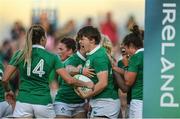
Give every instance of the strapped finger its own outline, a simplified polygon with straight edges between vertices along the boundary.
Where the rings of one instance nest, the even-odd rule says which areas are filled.
[[[95,71],[95,69],[87,69],[90,71]]]
[[[93,72],[89,72],[89,74],[94,75],[95,75],[97,74]]]
[[[93,76],[94,78],[94,75],[88,74],[88,77],[92,78]]]

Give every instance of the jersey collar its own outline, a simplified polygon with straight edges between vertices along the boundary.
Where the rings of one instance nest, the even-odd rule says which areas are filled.
[[[70,55],[70,56],[63,61],[62,60],[63,63],[67,62],[72,55]]]
[[[33,48],[38,48],[45,49],[42,45],[32,45]]]
[[[86,58],[82,55],[81,54],[78,50],[76,54],[84,61],[86,61]]]
[[[91,55],[97,51],[99,49],[100,49],[101,46],[99,45],[97,45],[93,50],[88,53],[85,54],[87,55]]]
[[[142,51],[144,51],[144,48],[142,48],[138,49],[135,53],[136,54]]]

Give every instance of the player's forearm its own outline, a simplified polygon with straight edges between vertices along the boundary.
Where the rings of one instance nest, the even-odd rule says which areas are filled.
[[[115,71],[121,75],[123,76],[125,71],[123,71],[125,70],[116,66],[114,66],[113,69]]]
[[[79,87],[87,86],[87,83],[83,81],[78,80],[74,78],[71,80],[73,81],[72,85]]]
[[[63,80],[66,80],[64,81],[70,85],[79,86],[80,87],[88,85],[84,82],[79,80],[77,80],[69,75],[67,71],[63,69],[59,70],[61,72],[59,72],[62,77]]]
[[[97,72],[97,77],[99,81],[96,83],[94,89],[92,93],[92,96],[98,95],[100,93],[107,87],[108,83],[108,72],[106,71],[102,71],[98,73]]]
[[[64,81],[70,85],[73,85],[75,83],[75,79],[69,75],[69,73],[65,70],[67,69],[62,68],[57,70],[56,69],[57,74],[61,76]]]
[[[9,86],[9,81],[12,74],[16,71],[16,67],[9,65],[8,65],[5,70],[4,73],[2,80],[2,83],[4,88],[6,92],[9,92],[11,90]]]
[[[79,69],[75,67],[69,65],[69,66],[66,67],[66,71],[72,76],[73,76],[79,73]]]
[[[127,92],[128,92],[129,88],[130,87],[125,84],[125,80],[123,78],[119,73],[115,72],[114,73],[116,82],[118,86],[124,93]]]
[[[103,83],[99,82],[97,84],[96,82],[94,89],[90,95],[89,94],[88,98],[91,97],[95,96],[102,92],[107,86],[107,83],[101,82]]]
[[[11,90],[9,84],[9,80],[6,75],[6,73],[3,77],[2,83],[4,88],[5,92],[9,92]]]
[[[5,92],[9,92],[11,89],[8,82],[2,81]]]

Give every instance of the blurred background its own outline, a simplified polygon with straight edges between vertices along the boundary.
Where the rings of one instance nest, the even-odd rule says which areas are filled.
[[[51,24],[52,30],[56,30],[63,27],[68,24],[74,25],[75,29],[76,30],[89,22],[99,28],[100,24],[106,20],[106,16],[108,12],[111,12],[113,21],[116,23],[118,31],[118,36],[120,40],[127,32],[126,26],[129,19],[134,19],[140,27],[144,28],[144,14],[145,0],[0,0],[0,36],[1,34],[0,40],[1,42],[6,39],[10,39],[12,34],[10,32],[16,23],[19,22],[25,29],[29,27],[32,23],[40,22],[40,19]]]
[[[130,30],[134,24],[139,25],[140,29],[144,30],[145,3],[145,0],[0,0],[0,59],[6,67],[13,53],[17,50],[23,48],[25,41],[25,35],[28,28],[33,24],[39,24],[43,25],[47,32],[47,40],[46,49],[55,53],[56,53],[57,49],[56,48],[58,40],[56,40],[67,36],[70,37],[75,38],[78,30],[84,26],[91,25],[98,28],[102,34],[108,36],[113,45],[112,50],[114,59],[117,60],[121,58],[120,45],[125,35],[127,35]],[[19,74],[13,76],[12,85],[14,90],[18,89],[18,85]],[[126,95],[122,93],[121,94],[122,101],[121,105],[123,110],[125,110],[126,103],[125,100]],[[51,87],[52,90],[56,88]]]
[[[145,0],[0,0],[0,58],[4,63],[8,62],[13,53],[18,49],[23,48],[25,39],[25,34],[27,29],[33,24],[39,24],[43,25],[47,32],[47,42],[46,49],[47,49],[53,52],[57,52],[55,48],[57,43],[56,39],[60,39],[67,36],[70,37],[75,38],[76,34],[80,28],[84,27],[82,26],[92,25],[99,28],[100,32],[105,35],[109,37],[112,42],[113,46],[113,50],[115,59],[119,59],[119,45],[123,39],[124,36],[130,31],[131,27],[135,24],[139,25],[140,29],[144,29]]]

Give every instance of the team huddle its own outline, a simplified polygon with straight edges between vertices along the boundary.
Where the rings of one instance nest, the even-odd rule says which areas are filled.
[[[100,118],[119,118],[121,103],[118,92],[118,88],[125,92],[131,92],[130,98],[131,97],[129,113],[129,118],[142,118],[143,90],[143,35],[136,24],[132,29],[132,33],[128,34],[123,40],[122,45],[125,50],[122,60],[119,60],[117,64],[111,56],[111,44],[98,30],[98,29],[92,26],[85,26],[78,31],[76,39],[68,38],[67,37],[60,40],[58,44],[59,52],[57,55],[45,49],[46,41],[46,33],[43,27],[39,25],[32,25],[27,32],[25,45],[23,49],[16,52],[12,57],[5,70],[1,62],[0,69],[0,117],[15,117],[20,118],[24,117],[31,118],[93,118],[97,117]],[[14,95],[9,84],[11,77],[17,70],[20,75],[20,79],[18,93]],[[54,79],[55,73],[57,76],[57,80],[59,87],[57,92],[54,97],[52,97],[50,87],[50,79]],[[91,81],[78,80],[79,77],[90,79]]]

